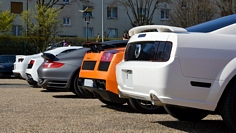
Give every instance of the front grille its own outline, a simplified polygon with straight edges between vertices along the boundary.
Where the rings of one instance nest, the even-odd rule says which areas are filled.
[[[100,62],[98,69],[98,70],[103,71],[107,71],[109,67],[110,63],[111,62]]]
[[[172,42],[162,41],[156,41],[152,42],[140,42],[132,43],[128,44],[128,45],[125,52],[125,61],[135,60],[140,61],[168,61],[170,57],[172,46]]]
[[[83,64],[82,69],[85,70],[94,70],[95,64],[96,66],[96,61],[84,61]]]

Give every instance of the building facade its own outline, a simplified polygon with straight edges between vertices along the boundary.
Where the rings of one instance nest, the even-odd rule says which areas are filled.
[[[90,38],[96,38],[99,34],[100,38],[102,35],[109,38],[121,38],[124,32],[127,32],[132,26],[127,14],[126,15],[126,10],[123,6],[119,5],[110,6],[114,0],[87,0],[88,4],[84,4],[78,1],[73,3],[72,0],[60,0],[56,6],[60,6],[65,4],[64,8],[60,11],[60,18],[63,23],[64,27],[61,33],[58,34],[58,36],[65,37],[84,37],[88,36]],[[28,9],[35,9],[36,0],[1,0],[1,10],[9,10],[17,15],[13,25],[13,35],[20,36],[22,30],[21,28],[22,22],[20,19],[21,12]],[[169,4],[164,1],[160,2],[157,9],[155,10],[153,18],[153,24],[168,25],[170,17],[169,14],[171,8]],[[87,14],[82,12],[88,7],[92,6],[93,8],[92,12]],[[88,21],[87,15],[91,16],[89,22],[85,22],[85,17]]]

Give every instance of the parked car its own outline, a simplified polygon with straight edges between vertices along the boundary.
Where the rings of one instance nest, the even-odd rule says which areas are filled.
[[[210,113],[215,113],[221,115],[224,121],[229,128],[236,132],[236,81],[236,68],[235,70],[236,62],[235,58],[236,56],[236,30],[236,15],[232,15],[211,22],[213,26],[216,23],[227,23],[229,19],[232,23],[227,26],[205,33],[188,32],[185,28],[157,25],[151,25],[136,27],[130,30],[129,33],[132,36],[128,43],[125,53],[124,60],[116,66],[116,74],[120,97],[125,98],[130,97],[150,101],[155,105],[164,106],[164,107],[168,113],[179,120],[193,121],[200,120],[205,117]],[[142,32],[150,29],[154,29],[159,32]]]
[[[29,62],[28,61],[28,65],[26,71],[27,79],[28,83],[34,86],[39,86],[37,85],[38,79],[38,75],[37,70],[41,64],[42,64],[44,60],[41,56],[36,56],[38,57],[31,58]],[[44,52],[46,53],[50,53],[56,56],[60,54],[66,53],[74,50],[82,48],[81,46],[73,46],[71,47],[60,47]]]
[[[25,72],[27,68],[28,63],[31,58],[39,57],[43,54],[41,53],[37,53],[39,54],[27,55],[16,55],[16,58],[14,64],[13,74],[14,74],[16,78],[23,79],[27,80],[27,76]]]
[[[102,48],[98,45],[102,45],[103,44],[98,44],[94,45],[90,44],[87,44],[88,47],[91,47],[92,50],[86,53],[83,60],[81,69],[79,75],[79,91],[82,96],[85,95],[81,92],[85,92],[87,91],[93,93],[101,102],[106,104],[109,105],[123,105],[124,103],[128,103],[131,108],[134,109],[139,112],[146,113],[151,113],[158,112],[158,110],[163,111],[163,108],[159,106],[155,106],[151,104],[151,102],[133,99],[129,99],[119,98],[115,72],[116,65],[123,59],[124,51],[127,44],[128,40],[119,40],[117,41],[111,41],[110,40],[109,45],[114,45],[114,47],[112,48]]]
[[[38,86],[39,86],[45,89],[50,90],[70,91],[75,93],[74,89],[78,87],[77,85],[78,75],[83,58],[85,53],[89,50],[91,50],[88,48],[81,48],[65,54],[61,54],[57,56],[52,55],[54,54],[49,53],[45,53],[41,56],[44,58],[44,62],[40,65],[37,71],[38,75]]]
[[[13,70],[15,59],[15,55],[0,55],[0,77],[3,78],[1,77],[5,78],[14,77],[12,70]]]

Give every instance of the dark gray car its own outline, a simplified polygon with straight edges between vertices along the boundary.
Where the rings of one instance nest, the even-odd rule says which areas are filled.
[[[53,90],[70,91],[74,92],[74,87],[77,87],[77,83],[76,85],[81,64],[85,53],[91,49],[89,48],[80,48],[80,49],[72,51],[68,53],[63,53],[59,55],[55,56],[49,53],[45,53],[41,56],[46,60],[40,66],[37,71],[38,75],[38,85],[48,90]]]

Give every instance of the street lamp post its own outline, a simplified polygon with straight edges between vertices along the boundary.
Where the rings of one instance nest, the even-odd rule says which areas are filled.
[[[90,19],[90,17],[87,12],[85,17],[86,27],[86,42],[88,42],[88,26]]]
[[[84,10],[78,10],[81,12],[87,14],[85,15],[86,29],[86,42],[88,42],[88,26],[90,19],[90,17],[89,13],[91,13],[94,8],[92,7],[88,7]]]
[[[29,15],[28,8],[28,3],[29,5],[28,0],[25,1],[27,2],[26,5],[27,15],[26,28],[26,36],[28,36],[28,18],[29,20],[28,16],[29,18],[28,13]]]
[[[104,8],[103,10],[104,6],[103,8],[104,4],[103,6],[104,3],[103,2],[103,0],[102,0],[102,42],[104,42],[104,26],[103,28],[104,24],[103,16],[104,18],[103,13]]]

